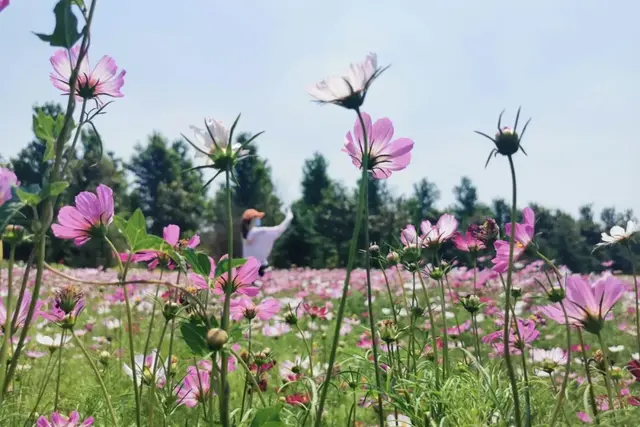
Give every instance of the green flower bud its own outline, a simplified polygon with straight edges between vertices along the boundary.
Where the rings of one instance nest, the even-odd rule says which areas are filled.
[[[211,328],[207,333],[207,342],[209,349],[213,351],[217,351],[221,350],[228,341],[228,336],[227,332],[221,329],[217,328]]]

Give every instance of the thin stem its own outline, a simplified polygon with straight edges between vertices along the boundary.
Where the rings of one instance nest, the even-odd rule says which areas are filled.
[[[378,403],[380,410],[378,411],[380,427],[384,427],[384,414],[382,408],[382,402],[380,372],[380,368],[378,362],[378,350],[375,338],[375,322],[372,298],[370,256],[369,245],[370,247],[369,224],[368,195],[368,190],[369,178],[367,161],[364,161],[365,157],[368,161],[369,154],[368,135],[362,115],[359,109],[356,110],[363,134],[363,171],[362,178],[364,181],[363,187],[364,195],[364,240],[366,279],[369,324],[373,339],[372,344],[373,358],[376,386],[378,390],[377,395]]]
[[[440,292],[441,304],[441,315],[443,327],[443,381],[446,381],[447,376],[449,369],[448,346],[448,336],[446,316],[445,293],[444,286],[444,282],[441,278],[438,281]]]
[[[515,422],[517,427],[522,426],[519,395],[517,382],[514,368],[511,361],[511,357],[508,344],[509,340],[510,317],[511,311],[511,292],[513,269],[515,241],[516,216],[517,204],[517,186],[515,169],[512,156],[508,156],[509,163],[512,181],[512,197],[511,220],[510,238],[509,247],[509,257],[505,295],[504,326],[503,336],[504,350],[504,356],[513,397]]]
[[[438,370],[438,351],[435,321],[434,318],[433,311],[428,293],[421,273],[419,271],[418,276],[425,294],[431,330],[432,344],[432,349],[434,356],[436,368],[434,372],[435,374],[436,389],[439,390],[440,388],[440,382]]]
[[[604,359],[603,366],[604,364],[604,369],[605,383],[607,391],[609,407],[612,412],[615,408],[614,405],[613,392],[611,383],[611,379],[609,369],[609,360],[607,352],[607,348],[605,345],[604,340],[601,333],[599,331],[597,335]]]
[[[58,352],[58,357],[57,378],[55,391],[54,404],[54,412],[56,412],[58,408],[59,394],[60,384],[61,380],[62,362],[62,351],[64,346],[64,342],[66,333],[66,329],[62,329],[60,345]]]
[[[593,385],[591,374],[589,367],[589,363],[588,358],[586,354],[585,345],[584,339],[580,328],[577,328],[578,336],[580,341],[581,351],[583,362],[585,369],[588,385],[589,383],[590,399],[591,406],[593,413],[593,415],[596,420],[596,423],[599,424],[598,412]]]
[[[639,300],[640,296],[639,294],[638,283],[635,265],[634,260],[634,255],[632,251],[630,242],[627,242],[627,248],[629,253],[632,272],[634,283],[635,309],[636,331],[636,335],[637,349],[640,353],[640,304]]]
[[[554,426],[560,411],[562,409],[562,405],[564,397],[568,383],[571,367],[571,330],[567,312],[564,303],[560,300],[560,304],[564,314],[566,330],[567,340],[566,344],[567,348],[567,360],[565,366],[565,372],[563,381],[561,389],[557,399],[556,406],[555,406],[551,422],[551,426]]]
[[[351,274],[353,269],[363,217],[364,207],[365,202],[364,183],[367,179],[368,167],[368,156],[363,155],[362,166],[362,179],[360,184],[359,195],[359,200],[356,212],[355,223],[349,249],[349,253],[341,299],[339,305],[337,314],[332,346],[330,353],[327,372],[325,379],[321,387],[320,398],[314,425],[318,427],[322,426],[322,417],[330,383],[332,377],[337,351],[340,339],[340,332],[346,306],[346,302],[348,294]]]
[[[3,327],[4,338],[0,350],[0,384],[2,384],[4,375],[6,371],[6,364],[8,356],[8,352],[10,345],[12,333],[11,321],[12,319],[12,310],[11,306],[13,295],[12,296],[13,286],[13,271],[15,260],[16,247],[14,243],[10,246],[7,284],[8,288],[6,300],[5,305],[4,303],[6,316],[5,323],[2,327]],[[0,246],[3,244],[0,240]]]
[[[476,313],[471,313],[474,339],[474,345],[476,354],[476,358],[478,361],[478,363],[482,364],[481,355],[480,339],[479,338],[478,327]]]
[[[243,368],[248,375],[253,385],[264,408],[265,407],[269,407],[256,380],[252,374],[249,368],[244,361],[234,350],[229,348],[228,351],[233,355]]]
[[[242,418],[244,415],[245,402],[247,393],[248,383],[248,374],[246,374],[244,383],[243,388],[243,393],[241,406],[240,417]],[[249,319],[248,345],[248,354],[251,358],[252,350],[252,319]]]
[[[396,327],[400,327],[399,326],[396,310],[396,307],[394,303],[393,296],[388,278],[385,271],[384,267],[381,262],[379,265],[381,271],[382,271],[389,298],[390,303],[394,320]]]
[[[100,373],[97,367],[90,356],[81,340],[77,337],[74,331],[72,329],[72,334],[74,339],[78,346],[81,350],[93,371],[95,376],[99,383],[101,389],[109,411],[113,425],[114,427],[118,426],[117,418],[111,402],[110,396]]]
[[[305,346],[305,348],[309,357],[310,374],[312,378],[313,376],[314,378],[313,369],[312,347],[310,346],[309,345],[307,340],[303,332],[300,327],[298,322],[296,322],[296,326]]]
[[[53,358],[53,353],[50,353],[46,366],[44,373],[43,381],[38,393],[35,405],[31,411],[25,422],[25,426],[29,425],[29,423],[34,414],[35,414],[45,392],[46,387],[54,371],[49,369],[51,361]]]
[[[230,305],[230,301],[233,290],[232,260],[233,258],[233,240],[234,236],[233,229],[232,197],[231,182],[231,171],[226,169],[225,174],[226,183],[227,219],[227,232],[228,246],[227,250],[228,262],[227,282],[224,290],[225,296],[221,321],[221,326],[224,331],[228,331],[229,327]],[[229,412],[229,397],[230,392],[227,379],[228,373],[228,354],[222,351],[221,358],[221,367],[220,378],[221,384],[220,407],[220,420],[223,427],[230,427]]]
[[[176,319],[174,315],[169,323],[171,324],[170,328],[169,345],[167,357],[167,363],[166,370],[167,374],[171,373],[171,366],[173,354],[174,339],[175,333],[175,325]],[[171,394],[172,386],[172,375],[167,375],[166,388],[167,392]],[[182,272],[183,271],[178,271],[176,279],[176,284],[179,284]],[[171,297],[175,303],[177,297],[177,293],[172,293]]]

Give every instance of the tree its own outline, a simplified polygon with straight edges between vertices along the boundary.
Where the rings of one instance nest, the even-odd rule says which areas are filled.
[[[460,185],[454,187],[453,192],[455,196],[456,203],[455,210],[457,215],[462,222],[468,224],[473,217],[476,211],[476,205],[478,201],[477,190],[470,179],[466,176],[461,179]]]
[[[327,172],[328,164],[325,158],[322,154],[315,152],[312,158],[305,160],[303,168],[302,187],[302,200],[306,206],[317,206],[322,202],[323,192],[330,186],[331,182]]]
[[[422,221],[426,219],[435,220],[437,216],[437,212],[435,210],[435,206],[440,197],[440,192],[435,184],[427,180],[427,178],[423,178],[418,183],[413,184],[413,195],[407,202],[407,208],[409,211],[411,218],[411,223],[418,225]]]
[[[187,145],[180,139],[170,144],[167,139],[158,133],[153,133],[149,138],[145,147],[139,144],[134,147],[136,151],[126,168],[133,174],[135,187],[132,193],[132,205],[140,207],[145,216],[150,223],[150,232],[160,236],[164,227],[169,224],[177,224],[184,232],[195,232],[200,228],[202,215],[205,207],[204,195],[202,189],[204,184],[202,174],[199,170],[189,170],[194,166],[189,157]]]

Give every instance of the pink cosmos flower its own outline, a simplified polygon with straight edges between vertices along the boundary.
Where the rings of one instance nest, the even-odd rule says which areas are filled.
[[[578,274],[569,276],[566,280],[566,294],[564,302],[568,317],[572,324],[581,326],[587,331],[594,334],[598,334],[604,325],[605,320],[611,317],[611,310],[624,294],[625,286],[622,282],[612,276],[603,277],[591,284]],[[542,308],[543,313],[559,323],[565,323],[564,316],[558,304],[554,304]]]
[[[465,234],[458,234],[453,238],[453,242],[457,249],[466,252],[476,252],[480,250],[485,249],[485,245],[482,241],[478,239],[468,230]]]
[[[69,417],[65,417],[57,412],[52,413],[48,419],[44,416],[42,416],[37,420],[36,427],[88,427],[94,425],[94,418],[92,417],[87,418],[82,422],[80,422],[80,414],[76,411],[74,411],[69,414]]]
[[[259,279],[259,271],[261,264],[255,257],[248,257],[245,263],[238,268],[232,268],[232,291],[250,297],[254,297],[259,293],[259,288],[253,285],[255,281]],[[214,294],[223,295],[228,281],[228,274],[226,271],[217,278],[214,290]],[[227,254],[220,259],[222,260],[227,258]],[[214,271],[215,267],[211,270]]]
[[[281,307],[279,301],[273,298],[267,298],[256,305],[249,297],[243,296],[230,301],[230,310],[231,318],[237,321],[243,318],[250,320],[257,318],[264,321],[269,320],[275,316],[279,312]]]
[[[114,214],[114,202],[112,189],[105,185],[101,184],[96,188],[96,194],[89,192],[81,192],[75,198],[75,206],[65,206],[61,208],[58,214],[58,223],[52,225],[52,231],[57,238],[64,239],[73,239],[75,246],[82,246],[98,233],[103,234],[107,226],[111,224]]]
[[[401,232],[400,239],[405,248],[411,246],[416,247],[421,245],[420,238],[417,233],[415,226],[409,223]]]
[[[196,248],[200,243],[200,238],[197,234],[188,239],[180,240],[180,227],[174,224],[170,224],[163,228],[163,239],[176,250],[179,250],[185,248]],[[174,261],[166,257],[162,252],[154,251],[144,251],[133,255],[132,262],[150,262],[147,266],[149,270],[156,268],[160,263],[162,261],[166,261],[167,267],[168,269],[173,270],[176,266]],[[129,253],[122,254],[120,255],[125,257],[125,260],[128,259]]]
[[[211,390],[210,383],[210,378],[211,374],[209,370],[200,368],[200,367],[191,366],[187,368],[187,374],[177,388],[178,405],[184,405],[190,408],[192,408],[198,405],[198,403],[207,404],[209,399],[209,394]]]
[[[4,9],[10,4],[10,0],[0,0],[0,12]]]
[[[514,235],[515,239],[514,253],[513,258],[514,262],[523,254],[526,248],[531,242],[535,233],[535,215],[532,209],[528,207],[522,210],[524,223],[516,223]],[[492,269],[497,272],[501,273],[507,271],[509,263],[509,241],[499,240],[494,243],[494,247],[496,251],[496,256],[491,261],[494,265]],[[510,237],[511,229],[511,223],[505,225],[505,234]]]
[[[4,167],[0,167],[0,206],[1,206],[12,198],[11,188],[20,184],[14,172]],[[0,1],[0,11],[3,9],[1,0]]]
[[[375,179],[386,179],[395,171],[399,171],[407,167],[411,159],[411,153],[414,143],[411,139],[401,138],[391,141],[394,131],[392,122],[387,118],[378,119],[372,126],[370,115],[362,113],[367,135],[368,147],[368,168]],[[353,137],[351,132],[347,133],[344,147],[342,151],[347,153],[352,159],[352,163],[358,168],[362,168],[363,150],[363,138],[362,127],[359,120],[355,121]]]
[[[27,290],[25,290],[23,299],[20,306],[14,329],[17,329],[24,326],[28,312],[31,299],[31,293]],[[0,302],[0,330],[4,333],[4,326],[6,322],[7,316],[6,308],[1,300]],[[38,300],[36,303],[34,318],[35,321],[41,314],[41,309],[44,304],[43,301]],[[13,312],[11,315],[13,316]]]
[[[88,54],[84,57],[80,66],[76,84],[75,93],[78,99],[94,99],[101,105],[100,96],[121,97],[125,96],[120,91],[124,83],[125,70],[121,70],[117,75],[118,68],[114,59],[106,55],[102,57],[90,72],[89,67]],[[54,86],[65,94],[69,94],[72,70],[75,68],[81,46],[77,45],[71,49],[71,59],[65,49],[61,49],[55,52],[50,61],[55,71],[50,74],[50,78]]]
[[[423,246],[427,247],[445,242],[455,235],[458,224],[457,218],[450,214],[444,214],[438,219],[437,224],[433,225],[427,220],[423,221],[420,226],[422,233],[421,238]]]

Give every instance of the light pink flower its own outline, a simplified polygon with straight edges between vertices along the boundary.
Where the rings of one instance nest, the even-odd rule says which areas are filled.
[[[17,329],[24,326],[28,312],[31,299],[31,293],[27,290],[25,290],[23,299],[20,306],[14,329]],[[3,329],[6,322],[7,316],[6,308],[1,300],[0,302],[0,330],[4,331]],[[44,304],[45,303],[39,299],[36,303],[34,318],[33,320],[35,320],[42,315],[41,309]],[[13,316],[13,312],[11,315]]]
[[[535,215],[532,209],[528,207],[522,210],[524,222],[515,224],[514,239],[515,241],[513,259],[514,262],[525,252],[526,248],[531,242],[535,233]],[[507,271],[509,263],[509,241],[499,240],[494,243],[494,247],[496,251],[496,256],[491,261],[494,265],[492,269],[497,272],[501,273]],[[505,234],[510,237],[511,229],[511,223],[505,225]]]
[[[124,84],[124,78],[126,71],[122,69],[118,75],[118,68],[114,59],[106,55],[102,57],[90,72],[89,68],[88,53],[80,65],[75,92],[78,99],[94,99],[101,104],[100,96],[123,97],[121,89]],[[70,89],[70,83],[72,71],[75,67],[77,62],[80,46],[77,45],[71,49],[71,59],[66,49],[61,49],[55,52],[50,61],[54,70],[50,75],[50,79],[55,87],[61,90],[64,94],[68,94]]]
[[[65,206],[61,208],[58,214],[58,223],[52,225],[52,231],[57,238],[64,239],[73,239],[76,246],[81,246],[91,239],[97,232],[104,233],[107,226],[111,224],[114,214],[114,202],[112,189],[105,185],[101,184],[96,188],[96,194],[89,192],[81,192],[75,198],[75,207]]]
[[[53,412],[48,419],[44,416],[42,416],[37,420],[36,427],[87,427],[92,426],[94,422],[94,418],[90,417],[86,419],[82,422],[80,422],[80,415],[76,410],[70,413],[69,417],[65,417],[57,412]]]
[[[405,248],[411,246],[416,247],[421,245],[419,236],[418,235],[415,226],[409,223],[401,232],[400,239]]]
[[[445,242],[455,235],[457,229],[458,223],[457,219],[452,214],[443,214],[438,220],[436,224],[432,225],[427,219],[421,223],[420,228],[422,233],[421,238],[424,247],[426,247],[439,244]]]
[[[612,276],[602,277],[592,284],[579,275],[570,275],[566,280],[566,294],[564,303],[570,323],[584,327],[586,331],[596,334],[601,330],[606,320],[611,318],[611,310],[624,294],[625,286],[622,282]],[[542,308],[543,313],[559,323],[565,323],[564,316],[558,303]]]
[[[14,172],[4,167],[0,167],[0,206],[1,206],[12,198],[12,194],[11,190],[13,186],[20,185]],[[0,12],[2,9],[2,4],[0,0]]]
[[[254,257],[248,257],[245,263],[238,268],[232,268],[232,291],[250,297],[255,297],[260,289],[253,285],[259,276],[260,262]],[[226,271],[218,277],[215,284],[214,293],[221,295],[223,294],[228,282],[228,272]],[[221,258],[221,261],[227,257],[227,254]]]
[[[465,234],[458,234],[453,238],[453,242],[457,249],[466,252],[475,252],[481,250],[485,248],[485,244],[480,240],[475,237],[469,230]]]
[[[267,298],[256,305],[249,297],[243,296],[230,301],[230,310],[231,318],[236,321],[245,318],[249,320],[257,318],[264,321],[269,320],[275,316],[281,309],[279,301],[273,298]]]
[[[391,141],[394,131],[392,122],[387,118],[378,119],[372,126],[371,118],[368,114],[362,113],[367,135],[368,147],[368,168],[375,179],[386,179],[395,171],[399,171],[407,167],[411,159],[411,153],[414,143],[411,139],[401,138]],[[362,167],[364,144],[361,122],[357,119],[354,128],[354,133],[348,132],[346,136],[345,145],[342,151],[346,152],[352,159],[352,163],[358,168]]]
[[[190,408],[196,407],[198,403],[207,404],[209,399],[209,394],[211,390],[210,383],[210,370],[199,367],[191,366],[187,368],[187,374],[184,378],[181,384],[178,385],[176,394],[178,399],[177,404],[180,405],[184,405]]]

